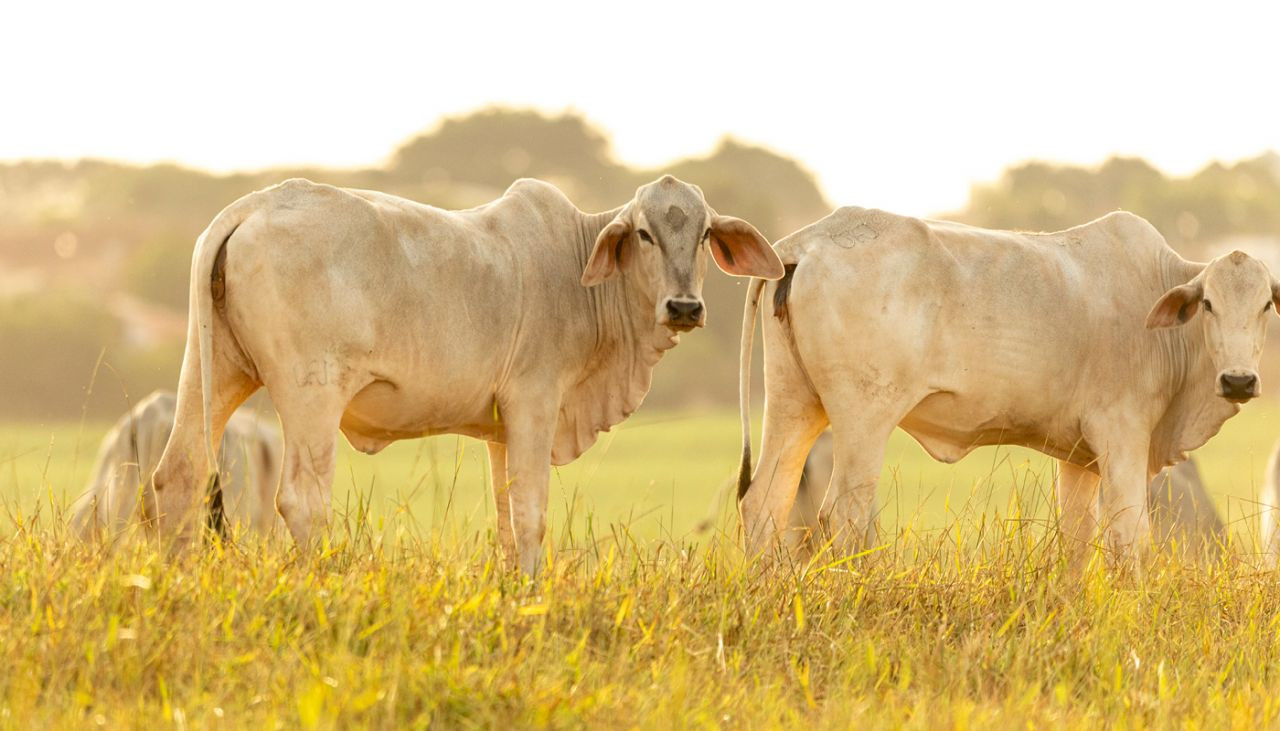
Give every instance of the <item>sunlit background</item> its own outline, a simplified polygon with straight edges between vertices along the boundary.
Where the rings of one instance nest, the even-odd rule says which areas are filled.
[[[1268,2],[1221,2],[1211,8],[1156,2],[788,3],[786,8],[735,2],[564,3],[264,3],[235,1],[216,3],[7,3],[3,18],[4,113],[0,117],[0,159],[104,157],[133,162],[169,161],[219,172],[289,165],[366,166],[384,162],[391,147],[441,119],[495,103],[582,114],[609,133],[617,160],[646,168],[710,151],[724,135],[784,152],[811,170],[830,200],[923,214],[962,207],[973,182],[995,180],[1004,166],[1030,158],[1094,165],[1113,155],[1139,156],[1171,174],[1188,175],[1213,160],[1232,161],[1275,147],[1280,118],[1275,74],[1280,70],[1280,7]]]
[[[718,2],[570,3],[236,3],[9,3],[0,10],[0,416],[0,465],[9,464],[0,488],[30,505],[39,486],[56,495],[77,493],[97,438],[125,407],[153,388],[174,388],[185,328],[186,270],[194,237],[219,210],[242,194],[292,175],[388,191],[449,208],[491,200],[520,175],[549,178],[587,210],[617,206],[639,184],[666,170],[702,186],[717,209],[749,219],[775,239],[847,203],[914,215],[942,215],[980,225],[1040,230],[1067,227],[1120,207],[1147,216],[1186,257],[1243,247],[1280,267],[1280,5],[1260,2],[1178,7],[1168,3],[788,3],[785,7]],[[620,441],[617,462],[598,448],[572,480],[608,517],[712,504],[735,459],[732,418],[741,283],[713,275],[706,286],[712,326],[690,337],[660,365],[650,399]],[[1217,482],[1215,497],[1248,496],[1279,424],[1258,403],[1245,448],[1221,453],[1223,464],[1246,465]],[[904,441],[896,454],[919,470],[902,479],[904,496],[938,492],[930,467]],[[713,437],[647,441],[644,433],[704,418]],[[354,458],[348,484],[370,489],[381,458]],[[703,516],[672,511],[665,528],[691,525]],[[969,473],[943,472],[936,479],[968,489]],[[377,483],[414,481],[407,470]],[[466,442],[437,441],[443,455]],[[1273,353],[1266,380],[1280,383]],[[1044,464],[1022,455],[1033,472]]]

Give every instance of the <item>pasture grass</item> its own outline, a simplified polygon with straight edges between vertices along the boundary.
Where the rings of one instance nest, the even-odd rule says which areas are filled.
[[[937,536],[901,535],[849,561],[828,558],[759,572],[736,555],[727,536],[706,547],[663,541],[638,542],[620,528],[602,536],[577,536],[535,581],[526,582],[498,568],[488,537],[424,537],[409,525],[391,542],[349,521],[319,555],[300,556],[287,547],[237,541],[167,558],[146,543],[109,551],[71,543],[59,526],[22,525],[0,545],[0,645],[7,671],[0,676],[0,721],[8,726],[351,727],[756,727],[810,725],[829,728],[1074,726],[1078,725],[1260,727],[1279,721],[1280,580],[1237,560],[1204,567],[1157,560],[1139,575],[1107,570],[1099,559],[1079,573],[1067,567],[1045,522],[1006,518]]]
[[[734,415],[638,420],[556,475],[547,569],[530,583],[500,568],[494,550],[481,447],[447,438],[397,445],[375,458],[348,453],[340,460],[334,529],[324,550],[303,555],[281,541],[231,540],[170,556],[145,540],[108,550],[69,539],[61,511],[78,489],[104,425],[11,425],[0,430],[0,651],[0,726],[382,728],[641,727],[982,728],[1108,726],[1264,727],[1280,722],[1280,577],[1256,567],[1249,532],[1251,506],[1279,411],[1260,403],[1236,418],[1200,456],[1211,493],[1233,516],[1233,550],[1220,562],[1195,564],[1160,554],[1136,572],[1117,568],[1098,556],[1083,568],[1069,566],[1054,536],[1047,459],[1023,450],[982,450],[954,466],[932,464],[899,435],[890,447],[882,493],[882,540],[854,559],[825,555],[764,570],[741,557],[726,485],[737,457]]]
[[[737,413],[724,411],[682,414],[640,412],[600,440],[573,464],[553,469],[549,521],[551,526],[624,524],[637,539],[701,540],[701,528],[732,504],[740,441]],[[447,436],[396,443],[373,457],[354,451],[342,439],[334,486],[335,506],[366,496],[374,521],[406,516],[422,526],[456,526],[462,533],[487,530],[494,520],[486,453],[482,442]],[[1015,492],[1041,493],[1047,510],[1054,461],[1039,453],[1020,448],[980,448],[953,466],[932,461],[909,436],[897,431],[889,442],[879,495],[881,524],[892,532],[910,524],[912,530],[936,531],[952,524],[960,515],[1001,514]],[[5,508],[27,514],[70,502],[82,490],[100,439],[110,423],[0,423],[0,526]],[[1257,497],[1267,457],[1280,432],[1280,405],[1267,401],[1250,404],[1195,456],[1219,512],[1242,538],[1257,535]],[[759,423],[753,429],[758,457]]]

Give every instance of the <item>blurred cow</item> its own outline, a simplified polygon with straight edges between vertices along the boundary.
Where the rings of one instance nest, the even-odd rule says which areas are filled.
[[[118,420],[102,441],[88,486],[71,508],[71,521],[74,531],[83,539],[117,539],[140,519],[139,496],[143,497],[153,515],[154,497],[149,478],[158,462],[174,425],[176,397],[172,392],[158,391],[149,395]],[[228,522],[263,533],[269,532],[280,522],[274,506],[274,495],[280,472],[281,442],[278,431],[248,412],[240,411],[232,417],[223,436],[220,463],[220,499],[210,504],[220,509]]]
[[[1175,545],[1190,554],[1214,557],[1222,554],[1226,540],[1225,527],[1206,490],[1195,460],[1189,458],[1177,465],[1163,469],[1148,486],[1147,504],[1151,519],[1153,541],[1158,545]]]
[[[1189,458],[1175,466],[1163,469],[1148,485],[1147,505],[1151,515],[1153,538],[1158,545],[1174,544],[1194,555],[1219,556],[1225,543],[1225,528],[1206,490],[1194,459]],[[800,537],[817,534],[819,509],[833,469],[833,439],[830,431],[825,431],[814,444],[807,459],[791,517],[791,527]],[[1270,504],[1280,506],[1280,500],[1277,496],[1276,464],[1280,450],[1279,442],[1268,471],[1268,492],[1264,492],[1263,503],[1267,502],[1267,495],[1273,496]],[[1265,526],[1268,514],[1264,513]],[[874,532],[874,523],[869,530]]]

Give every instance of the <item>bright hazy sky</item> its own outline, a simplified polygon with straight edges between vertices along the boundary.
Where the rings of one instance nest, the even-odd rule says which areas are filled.
[[[1232,160],[1280,147],[1280,2],[1066,2],[713,2],[646,0],[618,3],[360,2],[64,2],[43,0],[0,5],[0,158],[98,156],[140,162],[167,160],[223,171],[300,162],[344,166],[381,162],[398,143],[442,117],[494,103],[577,110],[611,133],[620,160],[649,165],[709,151],[725,133],[793,155],[817,175],[832,201],[923,215],[961,206],[971,182],[994,179],[1005,165],[1030,158],[1096,164],[1112,153],[1144,156],[1171,172],[1186,173],[1215,158]]]

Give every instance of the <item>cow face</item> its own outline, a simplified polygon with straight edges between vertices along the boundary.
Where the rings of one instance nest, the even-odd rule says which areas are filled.
[[[681,332],[704,326],[706,315],[701,293],[709,255],[729,275],[778,279],[783,275],[783,266],[768,242],[748,223],[736,218],[718,215],[706,203],[700,189],[668,175],[637,190],[635,198],[600,232],[581,279],[584,286],[593,286],[622,273],[653,300],[656,323]]]
[[[1238,250],[1210,262],[1200,274],[1186,284],[1170,289],[1156,304],[1147,319],[1147,328],[1171,327],[1186,323],[1202,309],[1201,321],[1206,347],[1217,372],[1216,391],[1219,396],[1235,403],[1243,403],[1261,394],[1258,367],[1266,335],[1267,316],[1280,302],[1280,286],[1261,262]]]

